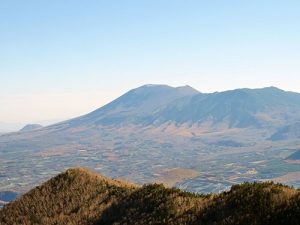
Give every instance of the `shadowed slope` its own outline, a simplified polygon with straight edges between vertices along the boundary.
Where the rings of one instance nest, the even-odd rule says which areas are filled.
[[[291,189],[284,185],[271,183],[243,183],[245,184],[233,186],[229,192],[224,192],[216,196],[208,207],[203,211],[198,214],[199,218],[200,224],[214,224],[223,225],[230,224],[234,225],[243,224],[279,225],[290,224],[299,224],[300,222],[299,212],[295,213],[299,208],[300,204],[299,198],[300,194],[298,190]],[[286,210],[286,214],[282,213]]]
[[[103,213],[100,220],[96,223],[97,225],[106,224],[106,225],[113,224],[174,224],[178,225],[183,224],[190,224],[197,220],[196,213],[202,210],[209,204],[212,197],[209,195],[204,196],[182,191],[175,188],[166,188],[161,184],[152,184],[150,185],[146,185],[132,193],[132,194],[124,198],[116,204],[114,204]]]

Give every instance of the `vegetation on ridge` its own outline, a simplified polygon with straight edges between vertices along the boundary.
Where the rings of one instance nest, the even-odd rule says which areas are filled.
[[[80,168],[78,169],[70,169],[27,193],[17,200],[11,203],[0,210],[0,224],[24,224],[28,225],[35,224],[80,224],[85,225],[92,224],[96,225],[105,224],[200,224],[214,225],[260,224],[266,225],[270,224],[300,224],[300,194],[299,190],[271,182],[267,183],[247,183],[233,186],[229,192],[213,195],[200,195],[182,191],[175,188],[167,188],[159,184],[151,184],[140,187],[123,181],[113,180]]]

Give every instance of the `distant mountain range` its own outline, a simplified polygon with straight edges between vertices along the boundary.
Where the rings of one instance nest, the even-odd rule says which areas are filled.
[[[196,174],[203,173],[212,174],[213,181],[208,177],[205,182],[210,186],[200,190],[209,192],[223,190],[240,180],[263,179],[284,175],[280,171],[289,171],[276,169],[276,174],[270,173],[272,166],[281,166],[285,168],[289,168],[284,161],[277,162],[279,151],[286,149],[298,149],[300,133],[300,94],[281,90],[275,87],[270,87],[258,89],[239,89],[221,92],[209,93],[202,93],[189,86],[175,87],[164,85],[144,85],[128,92],[106,105],[88,114],[49,126],[24,131],[5,134],[0,137],[0,157],[2,165],[10,168],[10,173],[7,177],[15,176],[13,186],[9,180],[0,181],[3,187],[12,187],[12,191],[24,191],[46,178],[64,169],[76,165],[97,168],[100,172],[113,177],[122,177],[141,184],[159,178],[194,191],[199,191],[195,183],[184,183],[187,179],[203,181]],[[260,165],[267,159],[277,163],[266,166]],[[47,168],[47,176],[38,173],[43,168]],[[208,163],[218,161],[224,162],[213,166]],[[26,183],[24,176],[29,173],[37,176],[26,177]],[[175,180],[164,179],[169,174]],[[243,161],[244,154],[248,154],[248,160]],[[231,168],[226,164],[236,166],[236,170]],[[214,173],[223,174],[219,179]],[[21,166],[24,174],[20,174]],[[254,164],[249,163],[250,158]],[[291,166],[290,170],[295,171]]]
[[[28,126],[22,129],[31,131],[34,133],[5,135],[0,140],[0,149],[1,147],[1,142],[9,140],[16,141],[21,139],[26,140],[38,138],[47,144],[50,137],[52,144],[46,147],[52,147],[55,145],[65,144],[66,140],[80,139],[89,135],[97,135],[100,128],[103,129],[109,128],[118,129],[126,127],[131,129],[144,131],[145,128],[152,128],[161,132],[180,129],[184,132],[197,137],[198,133],[222,130],[229,130],[235,128],[248,128],[265,129],[271,132],[268,138],[273,141],[282,140],[299,137],[300,105],[300,93],[286,92],[277,88],[273,87],[258,89],[240,89],[222,92],[207,94],[201,93],[189,86],[178,87],[176,88],[164,85],[146,85],[130,91],[108,104],[86,115],[50,126],[36,130]],[[58,141],[52,141],[55,136]],[[36,141],[31,147],[35,148]],[[43,148],[41,145],[36,148]],[[26,138],[28,134],[31,138]]]
[[[200,128],[203,125],[208,125],[212,128],[218,127],[227,128],[243,128],[252,127],[256,128],[269,127],[277,127],[278,129],[271,138],[273,140],[280,140],[292,137],[296,138],[300,136],[300,94],[298,93],[284,91],[275,87],[270,87],[259,89],[239,89],[222,92],[217,92],[209,94],[201,93],[189,86],[186,86],[174,88],[166,85],[145,85],[130,91],[108,104],[86,115],[50,126],[44,129],[55,129],[58,133],[61,127],[68,128],[86,126],[114,126],[118,127],[126,125],[148,126],[152,125],[156,127],[166,124],[173,124],[177,127],[184,125],[188,127],[196,126]],[[29,125],[22,129],[22,131],[34,128],[38,127],[35,125]]]
[[[140,186],[124,181],[116,180],[104,177],[82,168],[67,170],[27,193],[15,201],[0,209],[0,223],[8,225],[19,224],[79,224],[84,225],[137,224],[141,225],[156,224],[163,224],[176,225],[187,224],[191,225],[202,224],[247,225],[251,224],[264,225],[292,225],[300,223],[300,191],[279,184],[267,183],[260,183],[237,185],[233,186],[229,192],[211,195],[195,194],[175,189],[170,189],[158,184],[151,184]]]
[[[189,126],[195,125],[200,126],[204,123],[209,122],[212,126],[225,125],[229,128],[239,127],[240,128],[265,126],[276,123],[281,124],[285,124],[288,122],[294,122],[294,119],[300,118],[300,93],[286,92],[277,88],[273,87],[258,89],[240,89],[229,91],[207,94],[201,93],[191,87],[187,86],[175,88],[163,85],[146,85],[130,91],[119,98],[87,115],[69,121],[68,124],[75,126],[79,124],[117,125],[129,123],[140,125],[160,125],[164,123],[174,123],[178,126],[185,124]]]

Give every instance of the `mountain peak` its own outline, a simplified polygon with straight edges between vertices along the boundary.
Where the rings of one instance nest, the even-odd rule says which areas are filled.
[[[110,103],[81,118],[81,120],[87,120],[93,123],[101,124],[106,125],[119,124],[129,122],[133,122],[147,124],[153,122],[153,117],[156,112],[165,107],[173,103],[174,101],[185,98],[189,98],[199,93],[195,90],[188,86],[180,87],[176,88],[166,85],[152,84],[148,84],[131,90],[121,96]]]
[[[190,92],[191,94],[195,94],[199,93],[199,91],[192,87],[188,85],[181,86],[175,87],[173,87],[168,85],[160,84],[146,84],[132,90],[138,90],[153,89],[151,90],[159,89],[172,90],[176,90],[186,92]]]
[[[266,87],[259,89],[265,91],[282,92],[286,92],[285,91],[277,87],[273,86],[268,86],[270,87]]]
[[[140,88],[144,88],[142,87],[146,88],[150,88],[163,87],[167,87],[171,88],[171,86],[163,84],[147,84],[140,86]]]
[[[176,87],[168,86],[170,85],[156,84],[147,84],[142,86],[141,86],[130,91],[127,93],[131,93],[134,92],[135,94],[144,95],[153,95],[158,96],[161,98],[165,98],[172,95],[173,96],[175,97],[175,94],[177,97],[175,98],[180,97],[194,95],[200,93],[200,92],[188,85]]]
[[[174,89],[176,89],[172,87],[167,85],[159,84],[146,84],[139,87],[133,89],[126,93],[125,94],[134,92],[135,93],[141,94],[154,93],[162,91],[170,91]]]
[[[190,94],[196,94],[200,93],[199,91],[192,87],[188,85],[184,85],[186,86],[181,86],[175,88],[183,93]]]
[[[60,179],[66,180],[79,179],[82,181],[84,180],[82,179],[93,180],[99,182],[105,182],[106,184],[113,185],[120,187],[138,187],[138,185],[131,183],[123,181],[116,179],[112,179],[99,174],[92,171],[86,168],[80,167],[76,167],[78,168],[72,168],[68,169],[64,172],[54,178],[55,179],[59,180]]]

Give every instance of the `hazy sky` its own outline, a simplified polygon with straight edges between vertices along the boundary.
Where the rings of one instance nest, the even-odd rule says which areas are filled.
[[[188,84],[203,92],[210,92],[245,87],[277,86],[283,89],[300,92],[300,1],[264,0],[193,0],[118,0],[94,0],[54,0],[48,1],[34,0],[1,0],[0,8],[0,121],[28,123],[37,121],[68,118],[80,115],[99,107],[128,90],[147,83],[161,83],[177,86]]]

